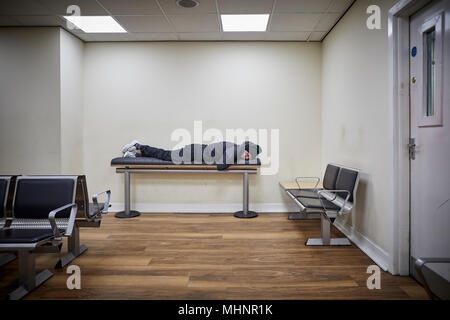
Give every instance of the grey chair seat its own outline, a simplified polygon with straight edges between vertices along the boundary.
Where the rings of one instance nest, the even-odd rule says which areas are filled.
[[[323,211],[324,207],[327,210],[340,210],[340,207],[329,201],[325,199],[319,200],[321,199],[316,198],[300,197],[296,198],[307,208],[312,209],[322,209]]]
[[[0,243],[35,243],[47,239],[51,238],[53,235],[53,231],[46,229],[7,229],[5,230],[0,230]]]
[[[290,193],[293,196],[297,198],[300,197],[315,198],[319,198],[319,196],[317,192],[312,189],[287,189],[286,191]],[[321,189],[315,189],[318,190],[323,190]]]

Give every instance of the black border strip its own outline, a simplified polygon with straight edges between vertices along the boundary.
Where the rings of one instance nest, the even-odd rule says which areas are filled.
[[[323,42],[326,38],[333,30],[336,26],[347,13],[354,5],[357,1],[358,0],[354,0],[352,4],[349,6],[338,20],[333,26],[326,34],[322,39],[320,42]]]

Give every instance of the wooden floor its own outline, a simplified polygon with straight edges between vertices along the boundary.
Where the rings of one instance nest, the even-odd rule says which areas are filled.
[[[230,215],[186,214],[145,214],[137,218],[123,220],[114,218],[113,214],[107,214],[100,229],[83,229],[80,235],[82,240],[90,249],[72,263],[81,267],[81,290],[68,290],[66,286],[67,275],[65,269],[54,271],[55,275],[29,295],[27,299],[426,299],[426,293],[413,279],[381,273],[381,290],[370,290],[366,288],[367,267],[375,263],[356,247],[304,247],[305,238],[319,236],[319,220],[287,221],[287,214],[262,214],[257,218],[248,220],[236,219]],[[18,284],[17,260],[0,269],[0,299],[4,299]],[[46,268],[52,269],[57,259],[57,255],[45,254],[37,257],[37,266],[39,270]],[[340,232],[334,229],[335,236]]]

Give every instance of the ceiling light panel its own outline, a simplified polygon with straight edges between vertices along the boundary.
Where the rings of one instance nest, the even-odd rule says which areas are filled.
[[[126,33],[127,31],[115,20],[110,16],[64,16],[64,18],[86,33]]]
[[[224,32],[265,32],[267,29],[269,14],[221,14],[222,27]]]

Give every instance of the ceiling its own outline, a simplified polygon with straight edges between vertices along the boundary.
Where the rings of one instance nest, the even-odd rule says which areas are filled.
[[[61,26],[84,41],[216,41],[239,40],[286,41],[321,41],[355,0],[198,0],[199,6],[190,9],[179,7],[174,0],[0,0],[0,26]],[[129,33],[115,34],[103,34],[85,33],[78,29],[72,30],[67,27],[66,22],[61,16],[67,14],[68,5],[78,5],[81,10],[81,15],[112,15]],[[271,13],[267,32],[225,32],[221,31],[220,14],[245,14]]]

